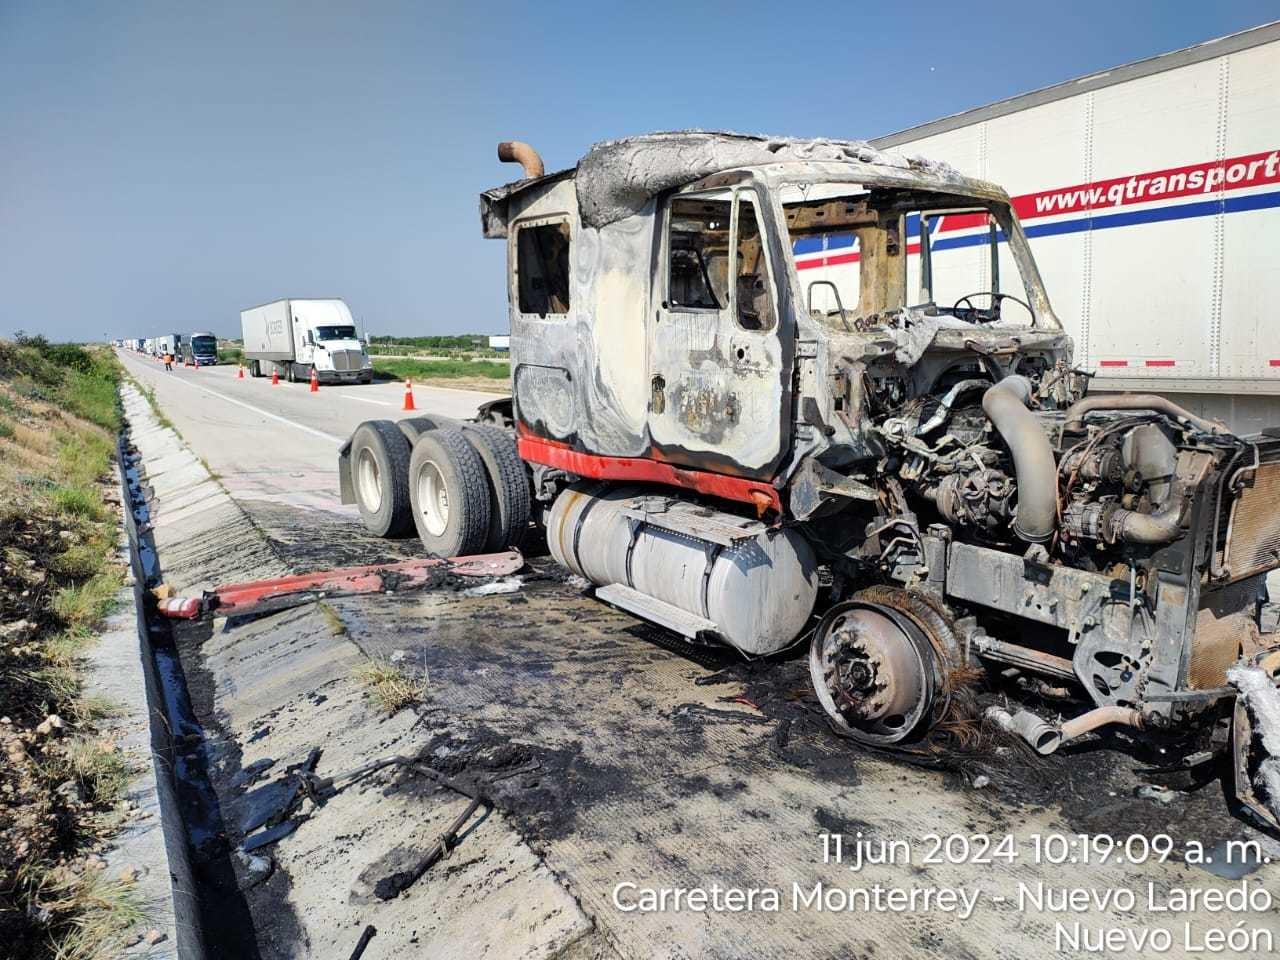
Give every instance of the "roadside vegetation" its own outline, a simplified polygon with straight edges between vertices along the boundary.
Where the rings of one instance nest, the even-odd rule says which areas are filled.
[[[421,360],[391,359],[374,356],[374,376],[379,379],[411,380],[417,383],[432,382],[469,389],[485,390],[497,393],[509,391],[510,366],[506,363],[473,362],[466,360]]]
[[[382,658],[373,658],[359,668],[355,677],[366,686],[368,695],[386,714],[394,714],[404,708],[421,702],[425,699],[427,691],[427,680],[425,676],[419,677],[408,676],[397,664]]]
[[[504,358],[507,354],[490,348],[488,335],[472,334],[468,335],[410,337],[386,335],[371,337],[368,348],[371,355],[421,356],[452,359],[491,358]]]
[[[14,342],[0,340],[0,752],[0,942],[9,956],[85,960],[117,955],[124,932],[142,918],[130,882],[105,879],[97,855],[119,818],[119,803],[131,772],[116,745],[99,734],[94,725],[112,712],[111,704],[84,695],[80,677],[81,659],[124,582],[124,569],[117,557],[119,493],[113,474],[115,435],[121,423],[116,391],[121,373],[111,353],[19,335]]]

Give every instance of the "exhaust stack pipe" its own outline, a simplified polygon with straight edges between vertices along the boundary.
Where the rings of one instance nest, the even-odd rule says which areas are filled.
[[[530,144],[520,141],[505,141],[499,143],[497,149],[498,159],[502,162],[515,162],[521,165],[526,179],[534,179],[542,177],[545,172],[543,161],[537,151]]]

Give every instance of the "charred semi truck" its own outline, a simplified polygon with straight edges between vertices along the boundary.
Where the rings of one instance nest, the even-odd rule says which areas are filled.
[[[839,731],[868,745],[895,745],[923,736],[945,711],[955,679],[976,664],[1073,687],[1083,702],[1075,718],[1057,724],[1027,711],[999,718],[1042,753],[1107,724],[1177,736],[1191,755],[1222,756],[1234,745],[1236,789],[1248,806],[1272,821],[1279,799],[1261,787],[1270,772],[1247,708],[1250,698],[1274,696],[1280,650],[1260,626],[1266,573],[1280,566],[1280,432],[1243,437],[1155,395],[1090,396],[1006,193],[925,160],[886,156],[860,143],[676,132],[598,144],[572,169],[548,175],[528,144],[500,144],[500,159],[522,163],[525,178],[481,195],[483,234],[507,242],[513,394],[465,425],[428,419],[363,423],[339,454],[343,495],[381,536],[417,532],[431,553],[462,554],[518,545],[533,513],[541,517],[552,556],[595,585],[598,598],[696,641],[725,643],[751,658],[772,655],[807,641],[814,692]],[[829,248],[843,273],[806,282],[795,256]],[[941,216],[968,226],[963,243],[931,239],[928,222]]]

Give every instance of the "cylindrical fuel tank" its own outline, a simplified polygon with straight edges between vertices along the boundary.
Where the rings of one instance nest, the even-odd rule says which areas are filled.
[[[563,491],[553,505],[547,520],[547,541],[553,557],[561,564],[599,586],[618,583],[715,623],[722,638],[745,653],[756,656],[776,652],[796,640],[813,610],[817,589],[816,561],[809,543],[794,529],[767,529],[763,524],[672,497],[647,493],[638,488],[597,485],[577,485]]]

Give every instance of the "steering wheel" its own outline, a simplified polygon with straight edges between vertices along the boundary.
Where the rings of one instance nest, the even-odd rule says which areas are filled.
[[[953,315],[968,322],[979,323],[989,323],[998,320],[1000,316],[1000,301],[1008,299],[1020,304],[1034,317],[1034,312],[1027,302],[1011,294],[986,291],[981,291],[963,296],[956,301],[952,308]],[[988,296],[992,298],[992,307],[988,310],[983,310],[973,305],[971,297]],[[968,303],[967,307],[960,307],[964,303]]]

